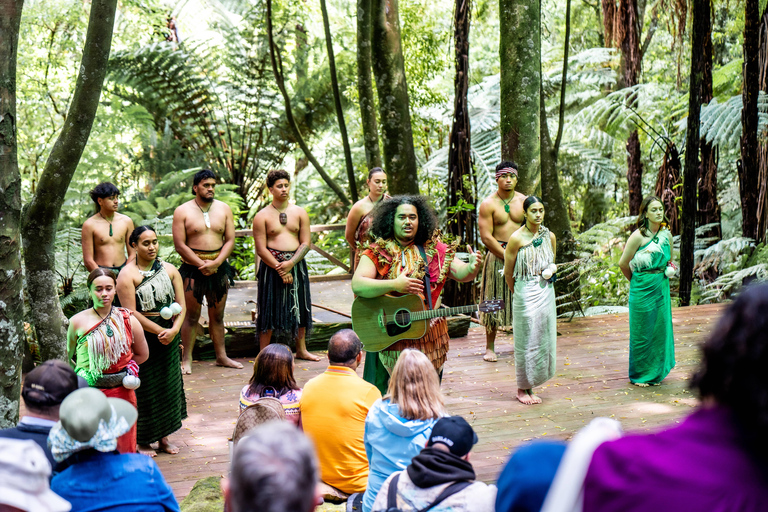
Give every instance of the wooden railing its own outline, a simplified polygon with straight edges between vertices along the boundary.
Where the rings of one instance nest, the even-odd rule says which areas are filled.
[[[315,251],[327,259],[336,266],[342,268],[346,274],[325,275],[319,276],[310,276],[310,281],[314,282],[343,280],[347,280],[352,278],[350,266],[335,257],[331,254],[310,242],[310,249]],[[330,224],[328,225],[310,225],[310,233],[316,233],[320,232],[345,230],[346,224]],[[253,237],[252,230],[245,229],[235,231],[235,237]],[[354,261],[354,251],[350,248],[350,262]],[[258,256],[255,256],[255,265],[258,269],[259,260]]]

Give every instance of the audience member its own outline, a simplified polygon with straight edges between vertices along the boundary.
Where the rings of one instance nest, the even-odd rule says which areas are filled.
[[[134,425],[137,419],[137,410],[128,402],[118,398],[107,398],[99,389],[85,388],[71,393],[62,403],[60,409],[60,421],[50,430],[49,443],[54,457],[59,463],[59,472],[51,481],[52,490],[71,503],[74,510],[81,512],[104,511],[140,511],[144,512],[179,511],[179,507],[173,494],[155,462],[149,457],[137,453],[121,454],[117,450],[117,439]]]
[[[584,511],[633,511],[676,512],[690,510],[757,512],[765,510],[768,503],[768,438],[764,435],[768,428],[768,330],[768,284],[746,288],[726,310],[703,347],[702,364],[690,383],[701,397],[701,405],[681,423],[658,433],[628,436],[602,444],[594,452],[584,483]]]
[[[384,398],[375,402],[368,414],[365,424],[365,447],[369,465],[368,485],[363,497],[362,508],[364,512],[370,512],[379,489],[388,476],[395,472],[405,469],[411,461],[422,449],[429,438],[433,426],[439,418],[446,415],[438,377],[431,362],[422,352],[412,349],[403,349],[394,367],[388,385],[388,391]]]
[[[51,465],[46,458],[45,453],[34,440],[2,438],[0,442],[0,512],[68,512],[72,507],[68,502],[52,492],[49,486],[49,481],[51,474]]]
[[[309,439],[290,423],[279,421],[274,421],[262,425],[250,431],[235,448],[230,477],[221,482],[225,497],[225,509],[230,512],[312,512],[321,498],[317,490],[318,478],[318,465],[312,444]]]
[[[362,359],[362,345],[357,335],[350,328],[334,333],[329,342],[328,349],[329,365],[325,372],[308,381],[304,388],[300,403],[301,419],[304,430],[313,441],[316,448],[323,482],[347,494],[365,491],[368,475],[368,463],[364,443],[365,419],[372,405],[381,395],[378,389],[358,376],[356,371]]]
[[[475,481],[475,472],[469,460],[471,448],[478,441],[477,436],[470,425],[461,416],[452,416],[439,419],[435,424],[424,449],[416,456],[405,470],[393,474],[382,485],[371,510],[378,512],[383,512],[395,507],[404,512],[417,511],[429,509],[434,512],[462,511],[483,512],[493,512],[497,490],[495,486]],[[395,485],[394,492],[390,493],[390,485]]]
[[[27,439],[36,442],[44,451],[50,463],[51,467],[55,467],[56,463],[47,444],[48,436],[52,426],[59,420],[59,407],[64,398],[79,387],[78,378],[72,368],[64,362],[59,360],[49,360],[37,366],[26,375],[22,389],[22,396],[26,409],[27,414],[23,416],[16,427],[0,430],[0,438]]]
[[[286,345],[274,343],[269,345],[260,351],[254,363],[253,374],[248,385],[244,386],[240,394],[240,412],[263,397],[273,397],[278,399],[283,406],[287,419],[291,420],[295,425],[299,425],[300,415],[299,403],[302,393],[294,378],[294,358],[290,349]]]

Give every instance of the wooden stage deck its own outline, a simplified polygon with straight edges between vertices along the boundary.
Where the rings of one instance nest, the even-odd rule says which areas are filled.
[[[720,304],[673,309],[677,365],[661,387],[640,388],[630,385],[627,378],[628,350],[628,314],[605,315],[558,322],[557,375],[538,391],[545,403],[535,406],[524,406],[515,400],[515,379],[512,337],[501,332],[497,341],[498,363],[483,362],[485,339],[482,327],[472,327],[467,337],[453,340],[446,365],[442,387],[450,413],[463,415],[474,427],[480,439],[471,459],[479,478],[487,482],[494,482],[504,463],[516,446],[527,440],[545,438],[567,439],[594,417],[603,415],[619,419],[627,431],[650,430],[680,419],[696,405],[696,399],[687,389],[687,379],[698,363],[698,347],[712,327],[722,309]],[[170,438],[182,448],[178,455],[159,454],[156,460],[180,501],[199,478],[225,474],[228,469],[228,440],[236,420],[239,389],[250,379],[252,360],[242,360],[246,367],[243,371],[216,367],[213,362],[195,362],[192,375],[184,377],[189,416],[182,429]],[[327,362],[311,363],[299,361],[296,366],[297,379],[300,385],[324,370]]]

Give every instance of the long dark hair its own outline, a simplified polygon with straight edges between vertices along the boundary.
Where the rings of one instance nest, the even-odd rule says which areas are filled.
[[[436,215],[423,196],[415,195],[399,195],[390,198],[386,198],[377,205],[373,211],[373,219],[370,231],[374,238],[394,239],[394,230],[395,214],[398,206],[405,204],[413,205],[417,209],[418,221],[418,229],[413,242],[418,245],[422,245],[431,238],[437,226],[437,220]]]
[[[725,311],[702,348],[702,360],[690,383],[691,388],[698,391],[701,398],[712,398],[720,405],[728,408],[734,416],[741,431],[742,443],[755,458],[763,470],[764,476],[768,479],[768,439],[765,435],[768,429],[768,341],[768,284],[748,286]]]
[[[90,290],[91,285],[96,278],[104,276],[111,278],[116,285],[116,278],[115,272],[110,269],[103,268],[101,267],[97,267],[89,273],[87,280],[87,286]]]
[[[290,349],[284,345],[276,343],[269,345],[260,351],[254,363],[254,371],[249,383],[249,392],[261,396],[266,388],[273,388],[279,397],[292,390],[300,389],[295,380],[293,373],[293,355]]]
[[[637,221],[637,227],[645,237],[651,235],[649,224],[647,217],[647,211],[651,202],[658,201],[664,209],[664,203],[657,196],[651,195],[646,197],[642,200]],[[664,212],[664,218],[660,226],[663,227],[668,226],[668,220],[666,216],[666,212]]]
[[[156,233],[153,227],[146,225],[142,225],[135,228],[129,237],[129,246],[133,247],[133,246],[137,244],[141,235],[142,234],[147,231],[151,231],[154,233]]]

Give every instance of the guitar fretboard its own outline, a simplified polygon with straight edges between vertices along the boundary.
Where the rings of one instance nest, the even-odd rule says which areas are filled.
[[[477,305],[468,305],[466,306],[445,308],[415,312],[411,312],[411,320],[414,321],[425,320],[433,318],[451,316],[458,314],[467,314],[478,310],[479,306]]]

